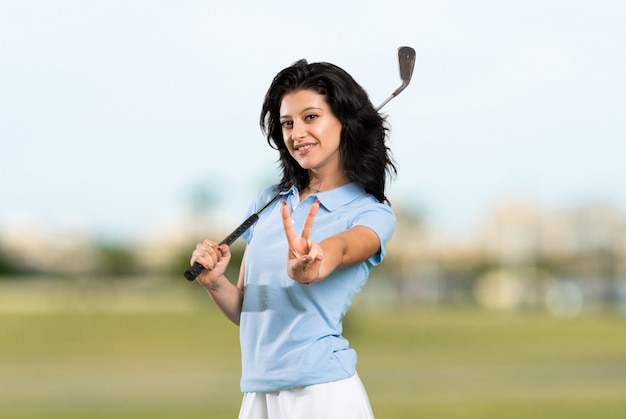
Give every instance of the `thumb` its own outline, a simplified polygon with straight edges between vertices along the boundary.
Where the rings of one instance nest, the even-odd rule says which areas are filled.
[[[218,249],[223,257],[229,257],[230,255],[230,249],[228,245],[227,244],[223,244],[218,246]]]

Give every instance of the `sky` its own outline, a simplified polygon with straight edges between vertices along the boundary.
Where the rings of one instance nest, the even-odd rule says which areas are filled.
[[[565,208],[600,201],[626,210],[626,3],[618,0],[432,1],[411,0],[294,2],[277,0],[225,2],[190,0],[20,0],[0,0],[0,233],[23,226],[49,231],[82,230],[105,236],[131,240],[185,218],[201,193],[208,194],[212,214],[221,213],[238,225],[258,189],[279,180],[275,152],[267,144],[257,124],[263,97],[274,75],[298,59],[331,62],[345,69],[365,88],[374,104],[379,104],[400,85],[396,49],[407,44],[416,50],[416,64],[410,86],[382,109],[391,125],[390,145],[400,171],[387,193],[393,204],[418,210],[428,224],[456,232],[475,226],[496,203],[511,199],[530,199],[549,207]]]

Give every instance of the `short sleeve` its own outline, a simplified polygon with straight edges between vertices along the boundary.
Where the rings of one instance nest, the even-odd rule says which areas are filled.
[[[396,220],[395,214],[389,206],[378,202],[377,204],[369,206],[358,214],[353,221],[353,226],[358,225],[367,227],[371,229],[378,235],[380,242],[380,250],[368,260],[374,266],[381,263],[386,253],[386,245],[395,230]]]

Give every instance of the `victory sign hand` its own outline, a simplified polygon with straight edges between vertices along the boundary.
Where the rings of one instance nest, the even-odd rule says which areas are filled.
[[[283,224],[288,243],[288,257],[287,272],[290,277],[296,281],[305,284],[309,284],[320,279],[319,274],[323,253],[321,246],[309,239],[315,217],[320,205],[320,201],[316,200],[312,205],[306,217],[300,237],[295,231],[287,203],[283,200],[282,209],[282,214]]]

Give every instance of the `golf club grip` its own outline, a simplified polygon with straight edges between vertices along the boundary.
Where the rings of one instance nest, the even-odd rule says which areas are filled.
[[[259,217],[258,213],[254,213],[248,218],[239,226],[228,236],[219,243],[220,245],[225,244],[229,246],[247,230],[253,224],[257,221]],[[184,272],[184,276],[187,280],[192,281],[196,279],[202,272],[205,268],[200,264],[196,262],[193,266]]]
[[[228,236],[220,242],[220,245],[225,244],[229,246],[247,230],[258,220],[260,214],[255,213],[248,218]]]
[[[187,280],[192,281],[196,279],[205,268],[200,264],[196,262],[195,262],[192,267],[191,267],[184,272],[184,275]]]

